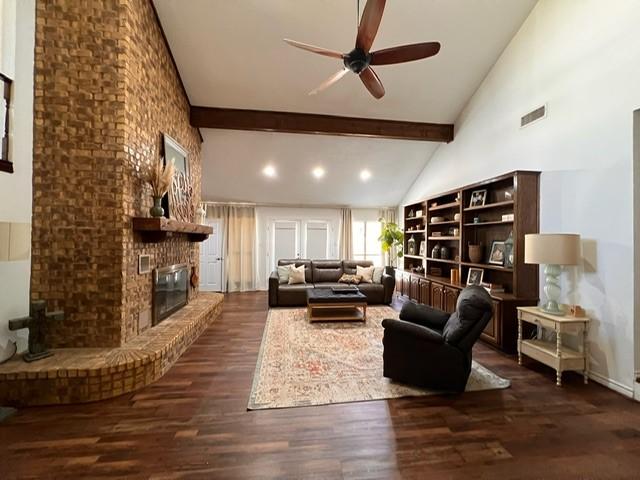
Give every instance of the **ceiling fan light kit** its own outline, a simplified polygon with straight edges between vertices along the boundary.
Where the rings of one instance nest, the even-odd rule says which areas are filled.
[[[440,49],[440,42],[430,42],[394,47],[372,52],[370,50],[378,30],[384,10],[386,0],[368,0],[366,4],[358,27],[355,48],[346,54],[287,39],[283,39],[287,44],[314,53],[342,60],[344,64],[344,68],[326,80],[309,94],[314,95],[324,90],[334,84],[350,71],[358,75],[369,92],[377,99],[383,98],[385,90],[379,78],[370,65],[386,65],[410,62],[430,57],[436,55]]]

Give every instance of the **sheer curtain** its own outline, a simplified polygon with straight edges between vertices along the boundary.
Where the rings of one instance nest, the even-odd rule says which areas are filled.
[[[223,226],[222,249],[224,261],[224,274],[223,283],[226,287],[227,292],[251,291],[256,289],[256,218],[255,207],[251,206],[221,205],[208,205],[207,210],[207,218],[218,218],[223,220]]]
[[[340,259],[344,260],[348,260],[352,259],[352,212],[350,208],[340,208],[340,234],[339,238],[340,242]]]
[[[378,213],[379,217],[383,219],[386,222],[397,223],[397,208],[381,208]],[[385,262],[385,265],[388,264],[388,259],[390,258],[394,259],[393,266],[398,266],[394,263],[397,263],[396,255],[397,251],[396,247],[393,247],[389,253],[383,252],[383,258]]]

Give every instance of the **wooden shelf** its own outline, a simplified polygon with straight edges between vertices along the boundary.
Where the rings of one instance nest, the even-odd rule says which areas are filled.
[[[460,202],[452,202],[447,204],[439,205],[434,207],[430,207],[429,206],[428,211],[435,211],[449,209],[460,206]]]
[[[148,243],[156,243],[164,240],[169,232],[187,235],[189,241],[194,242],[201,242],[207,239],[210,234],[214,232],[211,226],[186,222],[182,222],[164,217],[133,217],[132,222],[133,230],[141,234],[143,242]]]
[[[459,221],[453,220],[449,220],[451,221],[446,221],[430,223],[427,225],[431,226],[446,225],[455,224],[459,224]]]
[[[459,262],[454,260],[442,259],[427,257],[426,260],[429,261],[444,263],[451,264],[456,264],[456,266]]]
[[[427,219],[426,218],[426,216],[421,216],[417,217],[409,217],[405,218],[406,221],[421,220]]]
[[[430,236],[429,235],[428,240],[450,240],[457,241],[461,238],[460,237],[446,236]]]
[[[421,233],[425,233],[425,230],[405,230],[404,233],[407,234]]]
[[[509,272],[513,272],[513,268],[508,268],[503,266],[485,263],[460,262],[462,266],[467,266],[476,268],[480,268],[494,270]]]
[[[557,346],[555,342],[550,342],[534,339],[522,340],[522,347],[526,346],[532,349],[557,359]],[[561,358],[566,359],[584,359],[584,354],[578,351],[572,349],[566,346],[562,345],[560,350],[561,352]]]
[[[509,224],[513,224],[514,222],[513,220],[510,220],[506,221],[492,221],[484,222],[472,223],[474,222],[469,223],[465,223],[464,226],[477,226],[494,225]]]
[[[424,258],[424,257],[417,255],[412,255],[406,254],[402,256],[406,258],[407,258],[423,260]]]
[[[497,202],[480,206],[470,207],[465,208],[464,211],[473,211],[489,209],[503,207],[510,206],[514,204],[513,200],[508,200],[510,201],[505,201]]]

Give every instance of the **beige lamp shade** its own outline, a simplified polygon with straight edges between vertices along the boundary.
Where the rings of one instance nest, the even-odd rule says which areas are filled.
[[[579,265],[581,258],[581,248],[580,235],[576,234],[527,234],[525,237],[525,263],[530,264],[557,265]]]

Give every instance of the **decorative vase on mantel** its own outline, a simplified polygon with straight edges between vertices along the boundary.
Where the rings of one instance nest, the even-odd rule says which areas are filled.
[[[154,196],[153,199],[153,205],[150,209],[150,215],[155,218],[162,217],[164,216],[164,210],[161,204],[162,200],[162,197],[158,197]]]

